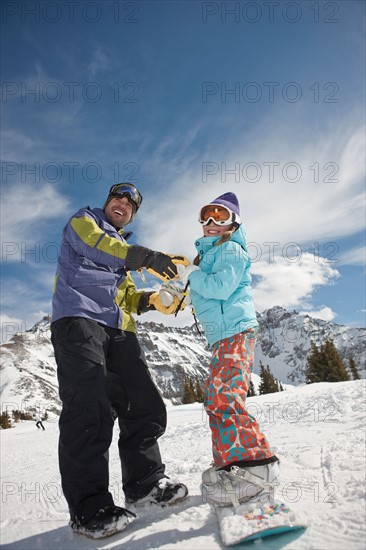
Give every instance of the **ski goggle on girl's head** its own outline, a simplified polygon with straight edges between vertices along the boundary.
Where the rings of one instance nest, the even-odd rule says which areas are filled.
[[[124,182],[126,183],[119,183],[112,186],[109,191],[109,196],[120,197],[125,197],[130,200],[134,203],[137,209],[139,208],[142,202],[143,198],[141,194],[134,185],[130,183]]]
[[[223,226],[228,226],[234,223],[240,224],[240,218],[234,213],[225,206],[216,204],[209,204],[201,209],[199,217],[199,222],[203,225],[208,225],[212,220],[215,224]]]

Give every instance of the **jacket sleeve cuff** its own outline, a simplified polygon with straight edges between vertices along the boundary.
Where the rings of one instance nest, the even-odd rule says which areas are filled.
[[[149,304],[149,299],[152,293],[154,292],[146,292],[141,296],[137,309],[137,314],[139,315],[148,311],[151,311],[156,309],[154,305],[153,304]]]

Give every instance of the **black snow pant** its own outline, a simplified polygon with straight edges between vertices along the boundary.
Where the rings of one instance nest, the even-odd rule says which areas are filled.
[[[114,504],[109,488],[108,450],[112,440],[114,417],[118,418],[120,432],[118,445],[121,464],[123,489],[127,498],[134,499],[147,495],[156,481],[165,477],[165,466],[162,462],[157,439],[164,433],[166,426],[166,409],[163,401],[151,378],[143,352],[135,334],[108,327],[89,319],[74,317],[65,317],[51,324],[51,337],[54,348],[62,407],[59,423],[59,463],[63,493],[68,503],[71,517],[86,523],[101,507]]]
[[[36,422],[36,425],[37,429],[40,429],[40,427],[44,430],[45,430],[44,426],[41,420],[40,420]]]

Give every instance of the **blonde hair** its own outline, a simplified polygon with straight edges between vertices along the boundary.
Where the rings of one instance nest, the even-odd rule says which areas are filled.
[[[238,227],[234,226],[231,229],[226,231],[222,234],[220,239],[213,245],[215,246],[219,246],[224,243],[230,240],[230,239],[237,228]],[[193,259],[193,264],[197,266],[199,265],[200,258],[199,254]]]

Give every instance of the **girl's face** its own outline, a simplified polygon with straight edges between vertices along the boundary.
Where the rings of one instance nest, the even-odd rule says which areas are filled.
[[[208,224],[202,226],[203,228],[203,233],[204,237],[211,237],[220,236],[224,233],[232,229],[233,228],[233,224],[224,226],[215,224],[211,219]]]

